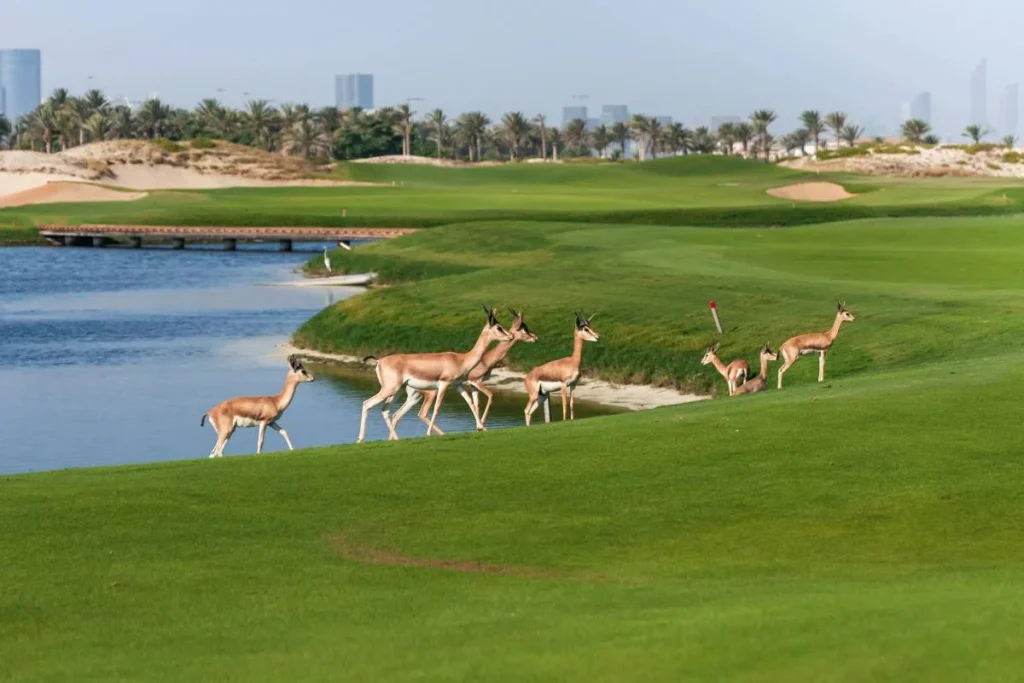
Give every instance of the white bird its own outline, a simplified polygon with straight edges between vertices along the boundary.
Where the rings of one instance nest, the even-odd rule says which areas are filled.
[[[326,268],[328,272],[332,272],[332,266],[330,258],[328,254],[328,251],[326,247],[324,247],[324,263]]]

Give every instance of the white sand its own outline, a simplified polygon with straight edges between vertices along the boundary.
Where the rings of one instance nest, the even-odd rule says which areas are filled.
[[[145,197],[148,193],[121,191],[86,183],[62,181],[49,181],[42,185],[10,194],[0,195],[0,208],[15,207],[35,204],[125,201],[133,201]]]
[[[588,378],[580,381],[575,394],[581,400],[631,410],[642,410],[705,400],[710,397],[693,394],[684,394],[673,389],[661,388],[645,385],[621,385],[592,378]],[[359,358],[347,355],[326,353],[307,349],[301,349],[290,344],[283,344],[278,347],[282,357],[294,354],[311,360],[363,367],[371,367]],[[523,385],[524,374],[504,368],[498,368],[492,372],[492,377],[489,384],[501,391],[512,391],[525,394],[525,389]],[[560,399],[556,399],[553,403],[557,406]]]
[[[821,202],[830,202],[843,200],[855,196],[848,192],[840,185],[828,182],[808,182],[773,188],[766,190],[767,194],[774,197],[794,201]]]

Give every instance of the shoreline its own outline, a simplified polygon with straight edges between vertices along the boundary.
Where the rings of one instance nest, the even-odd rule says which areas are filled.
[[[595,378],[585,378],[578,384],[575,394],[579,400],[632,411],[636,411],[708,400],[709,396],[682,393],[672,389],[643,385],[630,385],[618,384]],[[345,354],[336,354],[298,347],[289,342],[277,345],[278,354],[282,357],[294,354],[311,361],[332,363],[368,369],[372,367],[358,357]],[[503,368],[495,368],[487,385],[495,389],[525,395],[523,384],[525,373]]]

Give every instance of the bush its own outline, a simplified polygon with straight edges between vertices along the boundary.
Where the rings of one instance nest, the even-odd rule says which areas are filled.
[[[153,145],[168,153],[176,153],[185,151],[184,147],[178,143],[165,138],[156,138],[151,141]]]
[[[191,141],[191,147],[194,149],[212,149],[217,147],[217,143],[210,139],[202,136],[196,138]]]
[[[824,150],[817,153],[817,159],[823,161],[863,156],[870,155],[870,148],[866,145],[858,145],[851,147],[844,147],[833,150]]]
[[[1024,162],[1024,154],[1015,151],[1005,152],[1002,156],[1001,154],[1001,159],[1004,163],[1015,164]]]

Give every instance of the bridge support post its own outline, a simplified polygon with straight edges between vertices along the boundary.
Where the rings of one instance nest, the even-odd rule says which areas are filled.
[[[237,238],[224,238],[224,247],[225,251],[235,251],[237,248]]]
[[[136,249],[141,248],[142,244],[142,238],[139,236],[131,236],[129,239],[129,244],[131,248]]]
[[[91,241],[93,247],[101,247],[105,246],[106,242],[106,237],[94,236]]]
[[[185,238],[173,238],[171,248],[176,250],[185,249]]]
[[[291,252],[293,249],[293,244],[291,239],[280,239],[279,242],[279,250],[285,252]]]

